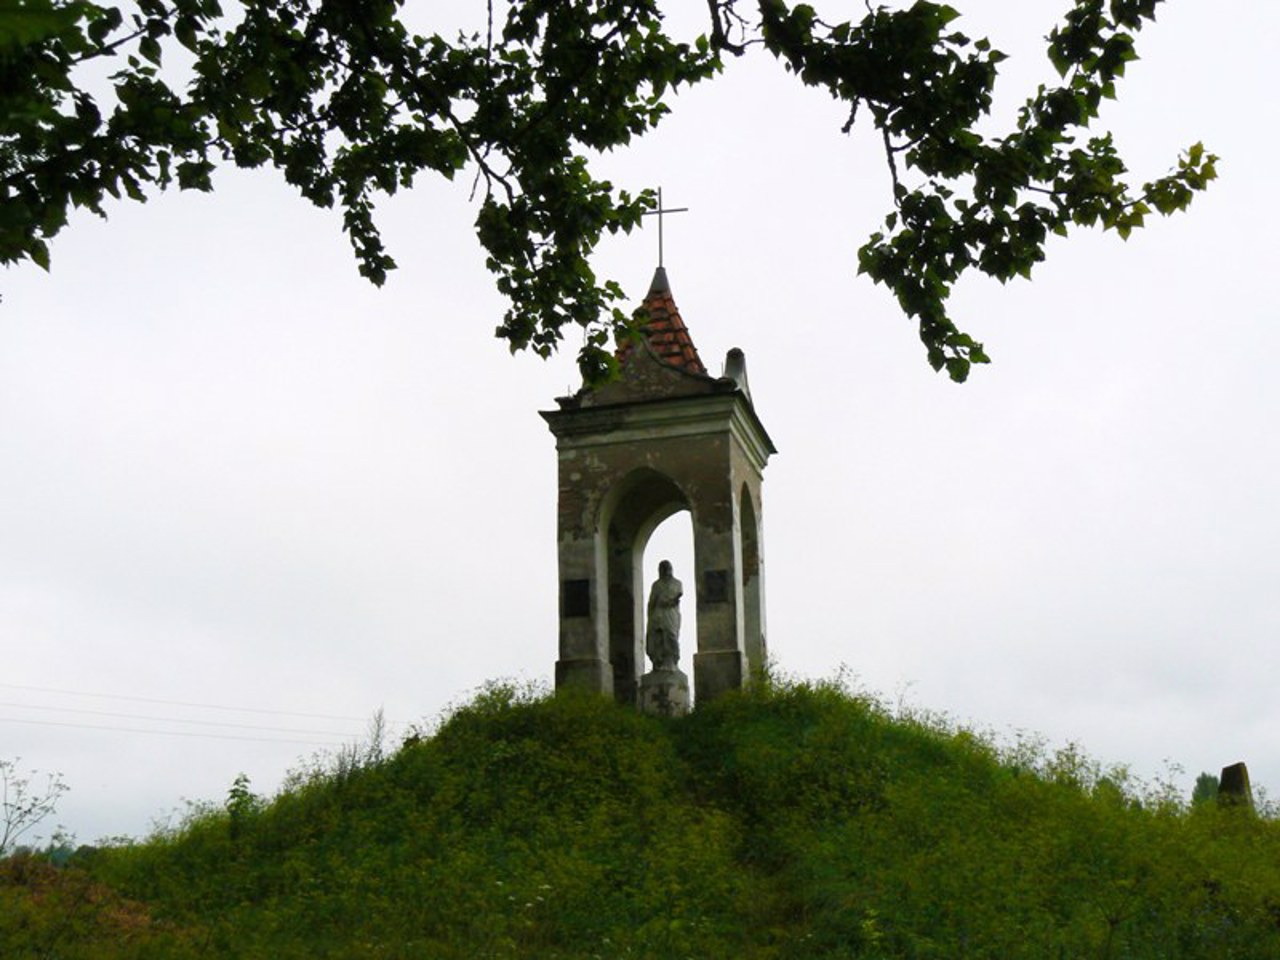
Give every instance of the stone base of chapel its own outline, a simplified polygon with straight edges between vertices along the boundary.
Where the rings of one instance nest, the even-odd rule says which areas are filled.
[[[639,687],[639,709],[645,714],[657,716],[683,716],[689,712],[690,704],[690,693],[688,676],[678,669],[656,669],[641,677]]]
[[[703,703],[709,702],[721,694],[744,687],[747,680],[746,658],[743,652],[738,650],[728,650],[694,653],[695,694],[698,702]]]
[[[603,694],[612,696],[613,690],[613,673],[611,665],[605,661],[593,658],[561,659],[556,662],[555,685],[557,690],[571,689]]]

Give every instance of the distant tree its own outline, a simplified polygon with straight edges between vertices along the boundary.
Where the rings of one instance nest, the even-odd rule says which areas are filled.
[[[33,786],[32,775],[21,773],[17,760],[0,759],[0,857],[11,853],[20,838],[25,835],[54,812],[58,798],[68,789],[58,773],[47,773],[43,787]]]
[[[1219,789],[1219,782],[1217,777],[1210,773],[1203,772],[1196,778],[1191,797],[1192,806],[1196,806],[1216,800]]]
[[[0,8],[0,260],[49,263],[48,245],[76,206],[102,214],[107,197],[144,200],[152,187],[211,190],[215,165],[274,166],[314,205],[339,207],[362,274],[379,285],[393,266],[374,223],[375,199],[410,186],[419,174],[473,172],[480,200],[475,228],[508,309],[496,333],[512,347],[549,355],[574,326],[586,331],[578,363],[589,381],[607,377],[615,365],[609,341],[631,329],[618,283],[596,277],[589,258],[604,232],[630,231],[656,202],[650,190],[632,194],[592,175],[590,159],[652,129],[668,111],[673,89],[714,78],[731,57],[760,46],[800,79],[848,105],[846,129],[865,119],[879,132],[892,181],[893,209],[860,251],[859,270],[892,290],[903,310],[917,321],[930,364],[960,382],[987,353],[949,317],[946,302],[956,280],[970,268],[1003,280],[1030,275],[1050,235],[1097,223],[1126,237],[1150,213],[1179,211],[1215,176],[1214,157],[1197,144],[1188,149],[1170,174],[1136,186],[1108,134],[1088,132],[1135,53],[1135,36],[1161,0],[1075,0],[1048,38],[1048,55],[1062,80],[1030,94],[1010,131],[994,137],[977,132],[990,106],[1001,52],[952,28],[959,12],[944,4],[917,0],[904,9],[872,8],[858,21],[827,22],[809,5],[773,0],[707,0],[707,32],[689,44],[668,35],[658,0],[520,0],[488,5],[486,29],[451,39],[410,24],[399,0],[241,0],[225,15],[218,0],[138,0],[132,12],[83,0],[19,0]],[[192,65],[184,86],[160,69],[166,57]],[[86,75],[92,64],[111,81],[93,84]]]

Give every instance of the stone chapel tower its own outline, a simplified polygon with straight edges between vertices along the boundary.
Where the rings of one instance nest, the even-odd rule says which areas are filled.
[[[684,509],[692,514],[695,571],[676,571],[685,584],[684,604],[696,603],[697,633],[693,665],[695,697],[701,701],[745,684],[766,656],[761,515],[762,472],[774,447],[753,407],[742,350],[729,350],[723,377],[708,375],[675,304],[664,269],[660,265],[642,307],[648,318],[642,342],[623,345],[619,379],[557,400],[560,409],[541,413],[556,438],[558,455],[559,655],[556,666],[556,687],[579,687],[614,696],[618,701],[635,705],[645,662],[644,637],[645,593],[641,563],[649,536],[663,520]],[[695,639],[685,635],[680,642],[691,647]]]

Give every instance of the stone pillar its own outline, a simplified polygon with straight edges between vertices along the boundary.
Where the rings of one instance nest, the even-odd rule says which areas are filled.
[[[743,615],[744,648],[750,673],[755,674],[763,669],[767,661],[767,644],[765,636],[764,585],[764,570],[761,516],[752,488],[745,484],[739,504],[738,524],[740,529],[739,543],[741,551],[739,565],[742,581],[741,588]]]
[[[744,649],[737,559],[740,552],[735,542],[732,518],[733,505],[731,495],[727,502],[722,498],[700,513],[695,509],[694,549],[697,572],[697,606],[698,626],[697,649],[693,659],[695,696],[699,702],[709,701],[721,693],[742,687],[748,674]]]
[[[1244,762],[1239,762],[1223,768],[1219,782],[1217,801],[1221,806],[1238,808],[1253,811],[1254,805],[1247,766]]]
[[[613,691],[613,676],[607,653],[608,598],[598,573],[602,565],[597,562],[596,555],[600,548],[593,536],[562,535],[559,553],[560,594],[559,601],[560,638],[559,643],[560,656],[556,663],[556,689],[573,688],[608,694]]]
[[[641,626],[638,617],[642,602],[641,572],[637,567],[636,551],[633,540],[622,534],[611,524],[609,529],[607,570],[609,603],[608,616],[608,657],[611,669],[613,694],[620,703],[635,704],[638,696],[637,679],[644,665]]]

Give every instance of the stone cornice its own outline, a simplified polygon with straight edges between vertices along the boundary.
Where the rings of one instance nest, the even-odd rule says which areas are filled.
[[[562,450],[667,437],[694,436],[729,433],[747,454],[757,470],[762,471],[769,457],[776,449],[751,404],[739,390],[707,395],[673,397],[658,400],[590,407],[568,408],[540,413],[557,439],[557,447]]]

